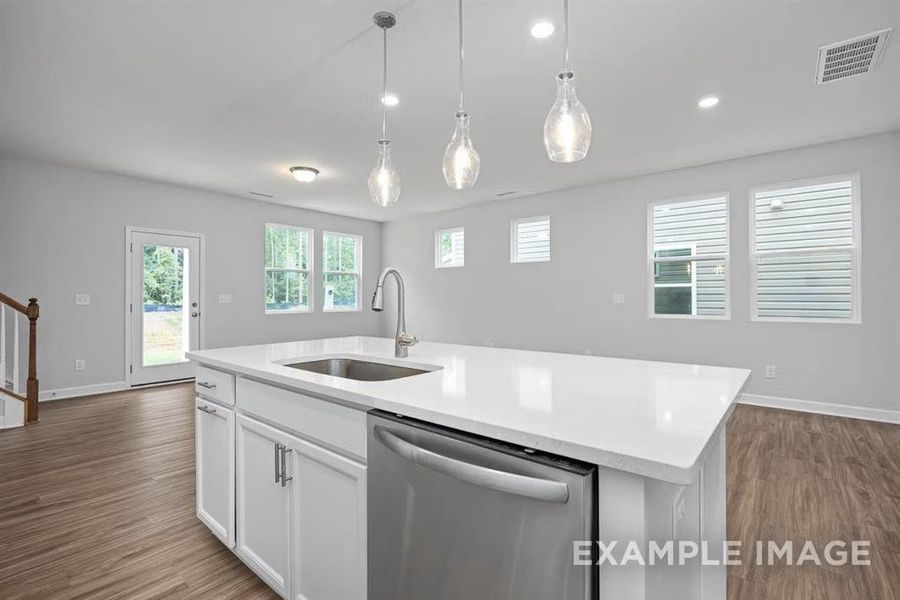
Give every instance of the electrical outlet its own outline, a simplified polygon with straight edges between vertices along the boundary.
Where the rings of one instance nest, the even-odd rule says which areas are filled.
[[[77,371],[84,371],[85,369],[85,360],[83,359],[75,359],[74,364],[74,370]]]
[[[589,356],[593,356],[593,351],[589,349],[586,349],[584,352],[585,355]]]
[[[75,294],[74,301],[75,305],[81,306],[90,305],[91,301],[90,294]]]
[[[765,378],[772,379],[776,378],[776,366],[774,365],[766,365],[765,368]]]
[[[618,292],[613,294],[613,304],[618,305],[623,305],[625,302],[625,297],[624,293],[623,293]]]

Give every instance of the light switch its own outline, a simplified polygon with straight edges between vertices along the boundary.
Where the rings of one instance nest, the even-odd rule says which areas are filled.
[[[91,300],[89,294],[75,294],[74,299],[75,305],[81,306],[90,305]]]
[[[625,297],[624,293],[618,293],[618,292],[613,294],[613,304],[617,305],[621,305],[625,303]]]
[[[221,304],[228,304],[232,303],[232,295],[230,294],[219,294],[218,297],[218,303]]]

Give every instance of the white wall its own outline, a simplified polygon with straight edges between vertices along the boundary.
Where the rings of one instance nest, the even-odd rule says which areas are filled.
[[[315,278],[316,311],[310,314],[264,315],[263,262],[264,223],[272,222],[312,227],[316,232],[315,258],[320,261],[322,229],[363,235],[363,301],[373,289],[381,263],[381,224],[96,172],[22,160],[0,159],[0,290],[22,301],[33,295],[40,300],[38,371],[42,391],[124,381],[125,226],[129,225],[205,233],[206,298],[203,313],[208,348],[296,339],[379,333],[379,317],[369,310],[344,314],[323,314],[317,305],[323,297],[320,277]],[[74,306],[74,293],[90,293],[91,306]],[[74,372],[72,362],[77,358],[86,359],[86,371]],[[217,301],[219,293],[232,294],[233,303],[220,305]],[[359,201],[369,202],[363,188]]]
[[[407,283],[407,321],[410,331],[430,340],[569,352],[745,367],[755,371],[748,390],[757,394],[900,411],[900,131],[891,133],[747,158],[571,190],[416,217],[384,225],[384,264],[399,268]],[[749,295],[749,187],[756,185],[853,172],[861,173],[862,271],[862,324],[751,323]],[[731,194],[731,319],[727,321],[658,319],[647,317],[647,204],[657,200],[721,191]],[[540,264],[509,264],[510,219],[541,214],[551,215],[552,262]],[[433,238],[436,228],[465,226],[465,268],[434,269]],[[385,312],[382,332],[392,336],[394,310]],[[775,380],[761,377],[767,363],[778,367]],[[625,305],[612,304],[614,292],[625,293]]]

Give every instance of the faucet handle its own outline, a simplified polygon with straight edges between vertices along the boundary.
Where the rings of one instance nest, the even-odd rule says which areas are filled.
[[[398,344],[403,347],[409,347],[414,345],[418,343],[419,339],[415,335],[404,332],[398,336],[397,341]]]

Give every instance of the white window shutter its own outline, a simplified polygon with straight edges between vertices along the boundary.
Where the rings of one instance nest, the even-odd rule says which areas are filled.
[[[512,239],[512,262],[522,263],[527,262],[543,262],[550,261],[551,255],[550,217],[536,217],[534,218],[519,219],[513,222]]]
[[[755,316],[762,319],[831,320],[848,320],[856,317],[855,294],[857,269],[854,182],[846,178],[819,184],[759,191],[754,194],[753,214],[754,218]]]

